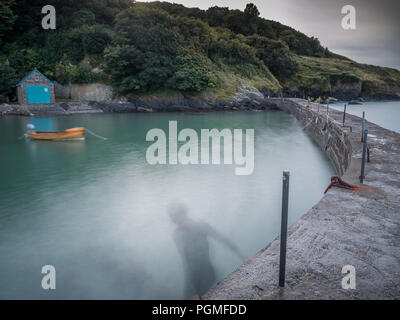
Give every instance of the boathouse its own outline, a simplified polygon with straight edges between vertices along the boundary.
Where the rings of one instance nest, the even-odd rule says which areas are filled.
[[[19,104],[32,104],[53,103],[55,102],[54,83],[50,80],[37,69],[35,69],[29,72],[17,85],[17,96]]]

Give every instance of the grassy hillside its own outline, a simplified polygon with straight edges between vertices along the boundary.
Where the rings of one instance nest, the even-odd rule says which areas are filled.
[[[335,87],[338,88],[345,86],[359,87],[362,95],[373,97],[380,93],[400,92],[398,89],[400,85],[400,72],[394,69],[363,64],[360,64],[348,59],[326,58],[322,58],[302,56],[296,56],[295,60],[298,65],[298,70],[285,84],[288,86],[295,85],[298,93],[304,93],[307,95],[330,95]]]
[[[0,2],[0,99],[14,99],[14,86],[26,72],[36,67],[58,83],[82,83],[101,82],[111,84],[116,94],[182,91],[195,93],[205,91],[222,98],[233,94],[241,84],[274,90],[285,89],[288,94],[309,96],[340,94],[343,88],[352,89],[351,94],[374,96],[398,91],[400,80],[400,72],[393,69],[362,65],[335,54],[322,47],[318,39],[306,36],[300,32],[276,22],[260,18],[257,7],[249,3],[243,11],[219,7],[202,10],[164,2],[134,3],[130,0],[8,0]],[[57,30],[43,30],[41,26],[41,7],[46,4],[55,5],[57,12]]]

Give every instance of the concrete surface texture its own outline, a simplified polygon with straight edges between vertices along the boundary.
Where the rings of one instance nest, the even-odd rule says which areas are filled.
[[[286,283],[284,290],[278,287],[278,275],[280,238],[276,239],[264,249],[218,284],[205,295],[203,299],[400,299],[400,134],[382,128],[372,123],[367,122],[366,127],[369,131],[368,142],[372,161],[366,163],[364,188],[358,191],[331,188],[320,201],[299,220],[289,228],[287,244]],[[345,127],[342,127],[343,113],[330,109],[328,115],[326,106],[319,106],[300,99],[269,99],[273,103],[296,116],[307,131],[327,153],[342,179],[354,185],[360,185],[359,181],[362,149],[361,136],[361,118],[347,114]],[[342,267],[349,264],[356,268],[356,289],[342,289]]]
[[[70,96],[73,101],[95,101],[108,102],[112,100],[112,87],[104,84],[98,83],[93,83],[91,84],[72,84],[70,87]]]

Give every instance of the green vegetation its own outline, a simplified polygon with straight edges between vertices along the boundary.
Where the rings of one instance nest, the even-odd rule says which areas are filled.
[[[399,87],[400,81],[400,72],[394,69],[362,64],[357,63],[348,59],[327,58],[323,58],[300,56],[296,56],[295,60],[298,66],[298,72],[287,82],[295,83],[298,87],[298,92],[306,95],[310,90],[315,89],[319,91],[318,95],[324,95],[328,96],[333,87],[352,85],[356,85],[361,86],[361,92],[366,95],[372,96],[379,92],[389,92],[391,87]]]
[[[289,86],[297,88],[298,94],[306,94],[308,88],[313,88],[323,93],[329,93],[333,86],[345,84],[360,84],[364,92],[373,94],[388,85],[399,85],[399,72],[392,69],[361,65],[334,54],[320,45],[319,40],[305,35],[280,23],[260,18],[257,7],[250,3],[241,11],[216,6],[205,10],[164,2],[134,3],[130,0],[48,0],[46,4],[54,5],[57,12],[57,30],[42,30],[41,25],[43,0],[3,0],[0,5],[0,100],[11,94],[15,85],[27,72],[36,67],[49,77],[60,83],[89,83],[98,81],[111,84],[117,94],[184,91],[189,92],[206,91],[219,97],[229,96],[242,84],[275,90]]]

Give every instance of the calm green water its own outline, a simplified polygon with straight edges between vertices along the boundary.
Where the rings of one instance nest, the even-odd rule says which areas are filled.
[[[346,111],[351,114],[361,117],[364,110],[366,113],[366,118],[367,120],[387,129],[398,132],[400,133],[400,101],[387,101],[383,102],[366,102],[361,105],[348,105]],[[333,105],[332,107],[339,111],[343,111],[343,105],[339,106],[339,105]]]
[[[191,219],[207,224],[249,257],[264,247],[279,234],[280,223],[282,170],[291,170],[289,223],[294,222],[320,199],[334,172],[327,158],[305,133],[293,117],[281,112],[261,112],[256,113],[164,114],[88,115],[35,119],[36,123],[51,126],[57,130],[78,126],[83,126],[109,139],[105,141],[90,136],[84,141],[54,142],[41,142],[19,139],[32,119],[19,117],[0,118],[0,298],[75,299],[119,298],[123,299],[182,298],[185,281],[183,264],[184,260],[176,246],[175,227],[167,213],[167,207],[173,202],[184,202],[188,208]],[[146,132],[153,128],[162,128],[167,131],[169,120],[178,120],[178,129],[192,128],[198,131],[202,128],[255,128],[255,170],[251,176],[235,176],[234,171],[235,165],[148,165],[144,155],[150,143],[145,141]],[[242,260],[223,243],[210,239],[210,261],[215,270],[215,282],[222,279],[241,264]],[[41,268],[45,265],[54,265],[56,269],[56,290],[43,290]],[[192,255],[198,254],[198,242],[183,238]]]

